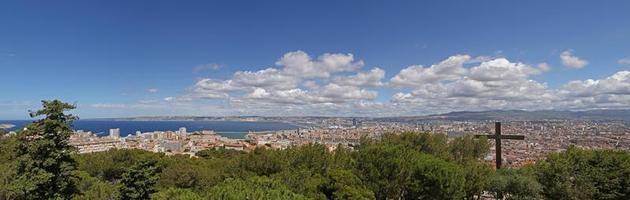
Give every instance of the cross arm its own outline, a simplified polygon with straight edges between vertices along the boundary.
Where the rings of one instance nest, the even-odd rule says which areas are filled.
[[[500,138],[503,139],[520,140],[524,140],[525,138],[525,136],[521,135],[500,135]],[[485,137],[489,139],[496,139],[496,135],[475,135],[475,138],[478,138]]]

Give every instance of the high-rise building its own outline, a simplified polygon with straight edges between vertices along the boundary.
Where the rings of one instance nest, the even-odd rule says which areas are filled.
[[[118,128],[114,128],[116,129],[109,129],[109,136],[112,138],[119,138],[120,136],[120,129]]]
[[[187,134],[187,129],[185,127],[181,127],[180,129],[179,127],[179,133],[180,135],[185,137]]]

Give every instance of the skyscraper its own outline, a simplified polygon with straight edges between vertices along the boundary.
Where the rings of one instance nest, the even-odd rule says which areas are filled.
[[[109,136],[112,138],[119,138],[120,136],[120,129],[118,128],[114,128],[116,129],[109,129]]]

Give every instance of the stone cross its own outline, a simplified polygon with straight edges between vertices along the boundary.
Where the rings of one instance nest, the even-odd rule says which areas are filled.
[[[475,135],[476,138],[485,137],[489,138],[490,139],[495,139],[495,155],[496,169],[500,169],[502,164],[502,154],[501,143],[501,139],[524,140],[525,137],[522,135],[501,135],[501,122],[495,122],[495,134],[493,135]]]

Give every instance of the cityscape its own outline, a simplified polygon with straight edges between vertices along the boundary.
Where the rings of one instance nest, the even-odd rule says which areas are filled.
[[[175,130],[165,130],[149,132],[136,132],[125,137],[121,137],[119,128],[112,128],[106,136],[98,136],[94,133],[77,130],[70,138],[70,144],[78,149],[78,153],[89,153],[105,151],[112,149],[138,149],[170,155],[179,154],[194,156],[196,152],[204,150],[221,148],[248,152],[258,148],[285,149],[290,147],[311,144],[324,144],[331,152],[340,145],[351,148],[360,144],[361,138],[378,138],[384,134],[406,132],[422,132],[447,135],[450,139],[465,135],[486,134],[491,135],[494,131],[494,121],[451,121],[447,120],[427,121],[421,121],[416,123],[402,122],[384,122],[379,120],[355,118],[315,117],[300,117],[298,118],[283,118],[282,120],[302,124],[303,128],[272,131],[250,131],[243,139],[233,139],[225,137],[211,130],[188,132],[185,126]],[[570,145],[586,149],[614,149],[630,151],[630,129],[628,122],[616,121],[556,120],[522,121],[503,121],[503,134],[517,134],[525,136],[525,141],[503,141],[503,159],[508,166],[519,167],[544,159],[547,154],[566,150]],[[484,159],[490,163],[494,163],[494,145]],[[267,118],[247,117],[249,118],[230,118],[249,121],[270,120]],[[307,128],[306,124],[313,125]]]
[[[0,11],[0,200],[630,200],[630,7],[630,1],[619,0],[599,1],[569,0],[539,1],[496,0],[391,0],[231,1],[107,0],[1,0]]]

